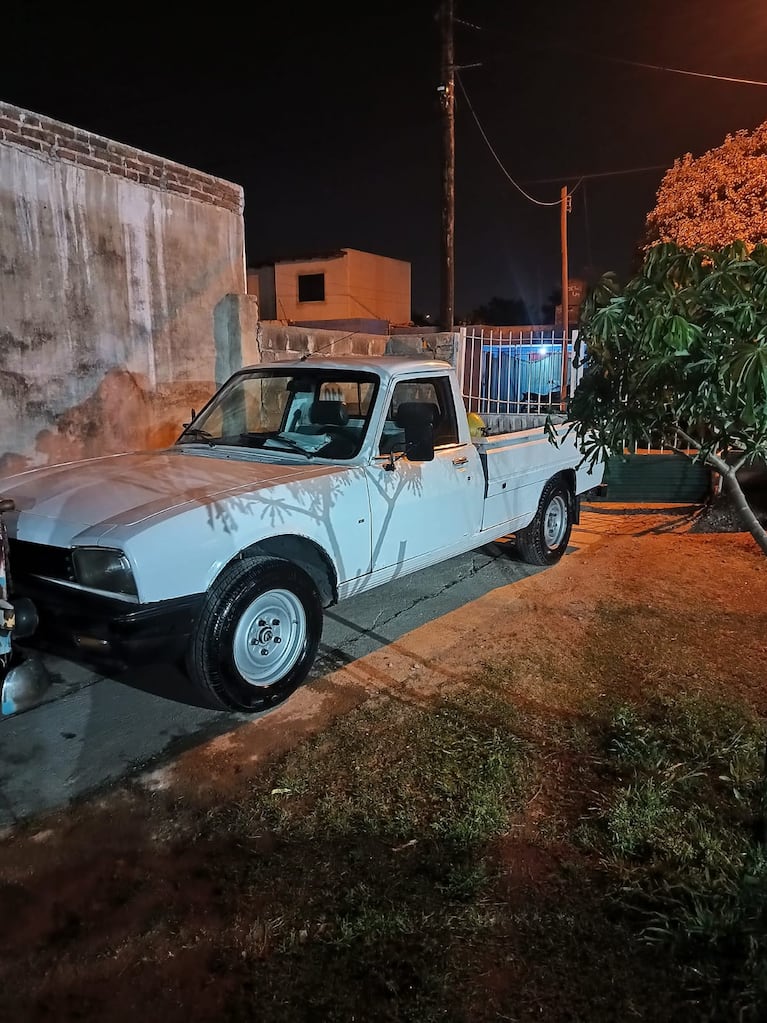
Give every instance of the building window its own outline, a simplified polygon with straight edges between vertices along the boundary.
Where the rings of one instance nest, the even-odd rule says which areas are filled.
[[[314,274],[298,274],[298,302],[321,302],[325,300],[325,273],[316,273]]]

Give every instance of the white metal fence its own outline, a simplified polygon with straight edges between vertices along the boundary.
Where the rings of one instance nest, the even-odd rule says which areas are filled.
[[[561,328],[544,327],[530,328],[497,328],[469,326],[461,328],[459,377],[462,381],[462,393],[467,410],[499,421],[507,421],[514,416],[537,416],[543,422],[546,415],[562,411],[564,402],[574,391],[583,373],[586,354],[575,329],[566,338]],[[680,437],[673,439],[647,436],[642,443],[625,443],[624,452],[636,454],[670,453],[674,450],[688,450],[687,445]],[[567,364],[566,392],[563,400],[563,357]]]
[[[482,414],[543,414],[561,409],[568,395],[572,394],[582,373],[582,365],[573,366],[573,359],[579,348],[577,329],[564,334],[561,328],[497,328],[468,326],[461,328],[463,363],[461,369],[462,391],[467,410]]]

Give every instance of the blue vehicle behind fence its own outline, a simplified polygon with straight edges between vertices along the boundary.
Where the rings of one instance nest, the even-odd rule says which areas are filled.
[[[562,384],[562,344],[521,345],[483,345],[483,352],[486,368],[483,381],[482,398],[488,412],[503,412],[509,405],[532,404],[540,403],[544,405],[559,403]],[[568,348],[567,384],[571,373],[572,344]]]

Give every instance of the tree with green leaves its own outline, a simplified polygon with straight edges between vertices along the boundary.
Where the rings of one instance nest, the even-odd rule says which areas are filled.
[[[683,456],[705,463],[717,473],[756,542],[767,557],[767,534],[744,494],[738,476],[739,469],[767,455],[767,245],[738,242],[721,249],[698,248],[686,249],[667,242],[650,248],[637,275],[622,287],[614,273],[606,274],[587,297],[582,313],[579,337],[586,350],[585,372],[569,404],[572,427],[590,465],[638,444],[661,442]]]

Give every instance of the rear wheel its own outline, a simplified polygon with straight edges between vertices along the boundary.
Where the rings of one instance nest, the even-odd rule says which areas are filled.
[[[187,673],[209,703],[218,709],[256,712],[276,706],[290,696],[306,677],[314,660],[322,629],[322,607],[316,587],[307,574],[291,562],[263,557],[249,557],[235,562],[224,571],[207,594],[187,658]]]
[[[543,490],[535,517],[530,525],[516,534],[516,547],[524,561],[531,564],[544,566],[553,564],[561,558],[567,548],[572,530],[574,498],[570,488],[561,477],[555,477],[547,482]]]

